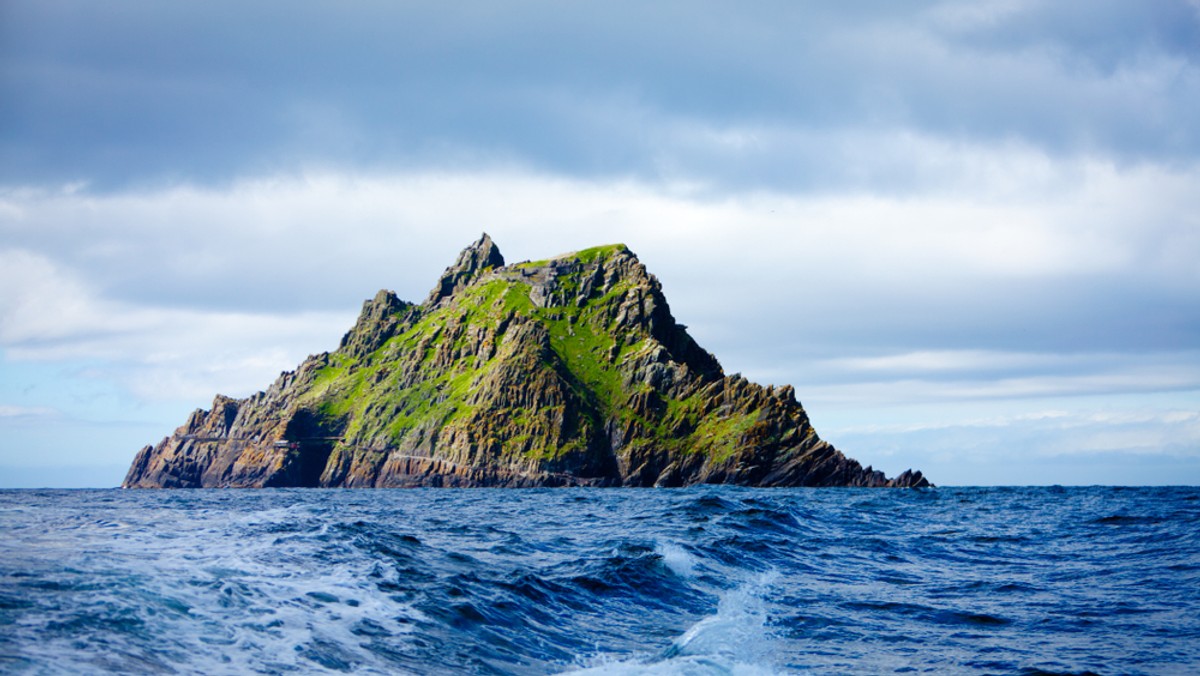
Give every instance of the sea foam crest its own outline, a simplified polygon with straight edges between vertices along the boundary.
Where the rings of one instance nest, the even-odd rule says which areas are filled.
[[[693,577],[695,573],[696,561],[695,557],[680,545],[670,542],[657,541],[655,548],[655,553],[662,558],[663,564],[678,576],[686,578]]]
[[[767,625],[768,616],[764,595],[778,573],[768,572],[757,576],[721,594],[716,612],[699,620],[674,641],[671,646],[655,657],[603,663],[582,670],[569,672],[575,676],[600,676],[655,675],[660,674],[758,676],[776,673],[773,657],[774,649]],[[679,558],[674,564],[695,565],[690,559]],[[664,563],[675,569],[664,554]],[[685,550],[677,548],[684,556],[691,557]],[[659,546],[670,551],[671,546]]]

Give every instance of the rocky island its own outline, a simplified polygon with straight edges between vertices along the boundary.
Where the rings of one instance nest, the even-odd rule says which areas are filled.
[[[196,410],[174,434],[138,452],[123,483],[123,488],[182,487],[652,486],[671,487],[705,483],[775,486],[921,487],[930,485],[918,470],[892,478],[852,460],[818,437],[791,386],[764,387],[730,374],[674,320],[658,281],[624,245],[601,246],[542,261],[508,265],[487,234],[462,252],[421,304],[408,303],[386,289],[364,303],[360,316],[335,351],[308,357],[295,371],[285,372],[266,390],[241,400],[217,395],[210,410]]]

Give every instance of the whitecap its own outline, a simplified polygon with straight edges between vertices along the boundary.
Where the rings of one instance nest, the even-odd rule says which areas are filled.
[[[604,656],[594,659],[589,667],[569,672],[574,676],[615,676],[660,674],[757,676],[778,673],[774,663],[774,643],[767,626],[768,616],[764,596],[770,583],[777,576],[774,572],[762,574],[720,595],[717,612],[702,618],[690,627],[659,655],[646,659],[613,660]]]
[[[664,542],[658,541],[655,547],[655,553],[661,557],[664,565],[677,575],[684,578],[690,578],[695,574],[696,560],[693,555],[680,545],[670,542]]]

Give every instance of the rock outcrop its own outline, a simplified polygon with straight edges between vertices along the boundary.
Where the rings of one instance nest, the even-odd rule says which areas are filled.
[[[283,373],[268,389],[241,400],[218,396],[210,410],[197,410],[174,434],[138,452],[124,482],[124,487],[257,487],[280,486],[403,487],[422,486],[680,486],[703,482],[766,486],[929,486],[920,472],[907,471],[892,479],[843,455],[818,437],[791,387],[763,387],[731,375],[674,320],[658,281],[624,245],[597,247],[548,260],[507,265],[487,234],[460,254],[420,306],[403,301],[387,290],[364,303],[361,315],[335,352],[310,356],[295,371]]]

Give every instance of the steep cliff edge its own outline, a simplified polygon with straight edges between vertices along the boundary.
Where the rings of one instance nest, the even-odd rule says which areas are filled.
[[[920,472],[907,471],[892,479],[849,458],[818,438],[791,387],[763,387],[724,373],[716,359],[697,345],[672,316],[658,281],[623,244],[597,247],[547,260],[506,265],[497,247],[486,234],[461,253],[420,306],[406,302],[385,290],[365,302],[360,317],[335,351],[309,357],[295,371],[283,373],[267,390],[241,400],[218,396],[210,410],[198,410],[172,435],[137,452],[123,487],[412,486],[678,486],[702,482],[765,486],[927,486]]]

